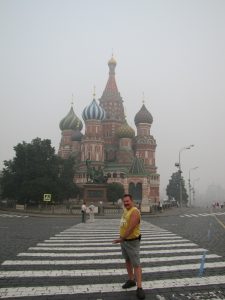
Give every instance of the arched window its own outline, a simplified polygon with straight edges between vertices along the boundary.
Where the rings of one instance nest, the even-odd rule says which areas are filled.
[[[142,198],[142,183],[137,183],[136,186],[136,199],[135,200],[139,202],[141,202]]]
[[[129,190],[128,188],[129,194],[131,194],[134,199],[135,195],[135,185],[132,181],[130,184],[129,182]]]
[[[135,185],[136,184],[132,182],[130,183],[129,184],[129,192],[132,196],[135,202],[139,202],[139,204],[142,200],[142,183],[138,183]]]

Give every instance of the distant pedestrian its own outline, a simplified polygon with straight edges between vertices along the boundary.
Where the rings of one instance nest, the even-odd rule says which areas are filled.
[[[86,213],[87,209],[86,204],[84,201],[81,207],[82,219],[82,223],[85,223],[86,221]]]
[[[115,243],[120,243],[123,257],[125,258],[127,272],[128,274],[128,279],[125,284],[121,285],[123,289],[127,289],[133,287],[137,285],[136,295],[138,299],[145,299],[145,293],[142,287],[142,271],[140,263],[140,242],[141,238],[140,227],[140,212],[137,207],[135,207],[132,196],[129,194],[125,194],[123,198],[124,212],[121,219],[120,226],[120,237],[112,242]]]
[[[89,205],[89,210],[90,222],[94,222],[95,218],[94,220],[95,207],[93,203],[91,203],[90,207]]]
[[[162,202],[159,202],[159,207],[161,213],[163,210],[163,206]]]

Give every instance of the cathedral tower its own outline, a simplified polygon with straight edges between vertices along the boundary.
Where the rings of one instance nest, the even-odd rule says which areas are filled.
[[[82,131],[83,125],[81,121],[76,115],[74,112],[73,107],[73,103],[69,112],[60,122],[59,126],[62,133],[60,134],[62,135],[59,148],[58,154],[63,158],[68,158],[72,153],[78,155],[79,155],[80,151],[80,143],[82,136],[81,129]]]
[[[134,121],[137,128],[137,135],[135,139],[136,152],[136,156],[142,158],[144,162],[144,165],[145,169],[151,173],[156,173],[155,158],[156,141],[155,141],[154,137],[150,134],[150,130],[152,122],[153,122],[153,118],[151,114],[147,109],[144,103],[141,108],[137,114],[135,116]]]
[[[102,121],[105,117],[105,112],[103,108],[98,105],[97,101],[94,98],[90,105],[86,106],[82,114],[85,124],[85,133],[82,142],[81,148],[82,150],[81,159],[84,163],[87,159],[92,161],[94,166],[104,166],[104,144],[102,128]]]
[[[111,161],[116,161],[116,152],[118,149],[118,140],[116,136],[116,132],[119,127],[123,124],[125,120],[123,102],[122,98],[118,90],[115,78],[115,74],[116,62],[112,55],[112,57],[108,62],[109,70],[109,77],[101,98],[99,99],[100,105],[106,112],[106,118],[102,121],[103,131],[103,135],[105,140],[106,146],[105,144],[106,150],[106,160]]]
[[[131,163],[134,156],[133,150],[132,147],[132,141],[135,135],[135,133],[134,129],[129,126],[126,120],[125,120],[123,124],[117,129],[116,134],[119,139],[119,148],[117,154],[117,161],[120,163],[130,164]]]

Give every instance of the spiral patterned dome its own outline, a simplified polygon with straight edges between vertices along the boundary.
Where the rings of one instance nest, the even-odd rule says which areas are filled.
[[[76,115],[74,112],[73,108],[72,106],[69,112],[60,122],[59,126],[61,130],[61,131],[66,130],[74,130],[78,128],[80,130],[82,130],[83,126],[82,122],[81,121]]]
[[[83,111],[82,116],[84,121],[89,120],[95,119],[96,120],[101,120],[105,119],[106,113],[104,109],[100,106],[98,104],[94,98],[90,105],[86,106],[84,110]]]
[[[81,140],[83,136],[83,135],[78,128],[77,128],[72,135],[71,140],[74,141],[81,141]]]
[[[139,124],[140,123],[145,123],[152,124],[153,120],[153,118],[151,114],[147,109],[144,104],[143,104],[141,108],[137,114],[136,114],[134,119],[135,125]]]
[[[125,120],[124,124],[123,124],[117,129],[116,134],[118,137],[119,138],[133,138],[135,136],[135,132],[133,128],[129,126],[126,120]]]

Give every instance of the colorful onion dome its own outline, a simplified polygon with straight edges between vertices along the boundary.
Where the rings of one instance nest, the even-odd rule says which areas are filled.
[[[134,119],[135,125],[139,124],[140,123],[145,123],[152,124],[153,120],[153,118],[151,114],[147,109],[144,104],[143,104],[141,108],[137,114],[136,114]]]
[[[116,134],[118,138],[133,138],[135,136],[135,132],[133,128],[129,126],[126,120],[125,121],[118,129],[117,128]]]
[[[100,106],[98,104],[94,98],[90,105],[86,106],[84,110],[83,111],[82,116],[84,121],[89,120],[95,119],[96,120],[101,120],[105,119],[106,113],[104,109]]]
[[[78,128],[77,128],[72,135],[71,140],[74,141],[81,141],[83,136],[83,135]]]
[[[59,126],[61,130],[61,131],[66,130],[74,130],[78,128],[80,130],[82,130],[83,126],[82,122],[81,121],[76,115],[74,112],[72,105],[71,108],[69,112],[60,122]]]

